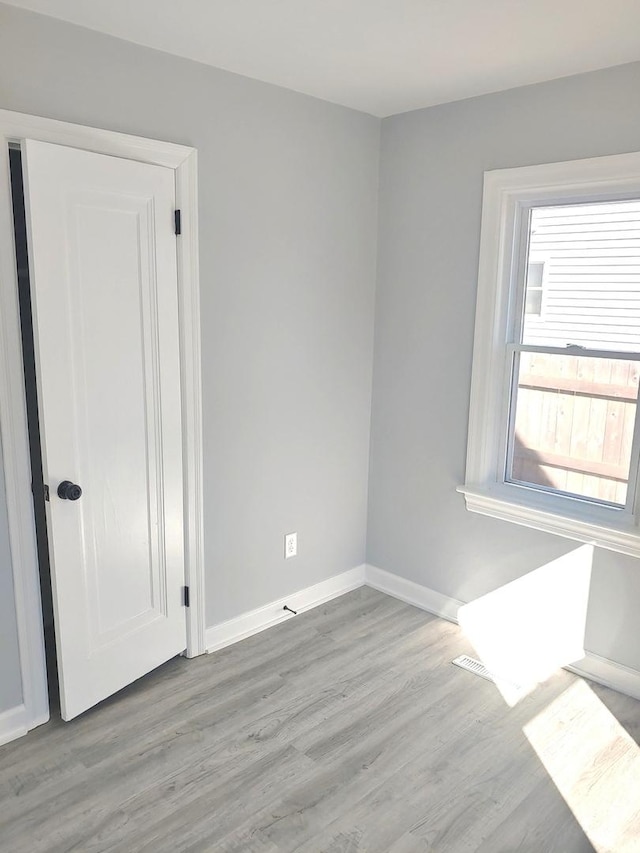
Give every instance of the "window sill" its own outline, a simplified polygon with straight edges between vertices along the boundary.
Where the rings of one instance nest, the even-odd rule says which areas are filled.
[[[575,540],[635,557],[640,557],[640,531],[636,525],[628,522],[609,523],[577,518],[565,515],[527,503],[514,500],[497,488],[463,485],[456,490],[464,495],[467,510],[502,520],[508,521]]]

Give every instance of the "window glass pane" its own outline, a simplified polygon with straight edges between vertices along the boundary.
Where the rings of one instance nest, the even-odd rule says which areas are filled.
[[[636,361],[566,355],[521,352],[519,358],[518,380],[510,448],[511,470],[507,472],[507,480],[537,486],[549,491],[557,490],[622,506],[626,504],[638,391],[639,365]]]
[[[526,296],[525,313],[530,314],[540,315],[542,307],[542,289],[537,289],[527,288]]]
[[[544,268],[544,262],[535,262],[529,261],[527,271],[527,291],[531,288],[537,289],[542,287]]]
[[[529,248],[522,343],[563,347],[570,343],[589,348],[640,352],[640,199],[629,201],[555,206],[534,208],[530,217]],[[528,290],[543,287],[542,274],[544,269],[544,312],[526,309],[542,301],[541,291],[534,297]]]

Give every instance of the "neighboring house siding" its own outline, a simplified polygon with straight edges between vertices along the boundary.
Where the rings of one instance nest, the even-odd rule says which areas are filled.
[[[526,313],[524,343],[564,346],[568,343],[599,349],[634,351],[640,349],[640,200],[603,204],[589,204],[535,209],[532,214],[529,259],[533,264],[544,262],[540,315]]]

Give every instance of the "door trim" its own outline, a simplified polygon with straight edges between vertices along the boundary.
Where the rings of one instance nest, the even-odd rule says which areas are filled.
[[[193,148],[0,109],[0,365],[0,426],[8,515],[8,521],[23,696],[28,730],[48,720],[49,714],[43,628],[31,480],[12,213],[8,145],[28,138],[172,168],[176,179],[176,203],[181,212],[181,234],[177,238],[177,251],[183,434],[185,582],[190,587],[190,607],[186,609],[188,658],[206,652],[205,625],[201,356],[198,249],[197,151]]]

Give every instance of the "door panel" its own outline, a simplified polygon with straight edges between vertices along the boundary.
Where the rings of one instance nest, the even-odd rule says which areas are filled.
[[[186,625],[182,597],[184,571],[177,280],[175,235],[173,231],[174,175],[170,169],[29,140],[22,145],[32,274],[32,293],[44,475],[52,493],[47,516],[51,561],[62,712],[68,720],[186,648]],[[57,487],[63,479],[78,483],[84,492],[77,502],[58,498]]]
[[[93,512],[86,514],[83,557],[89,588],[91,651],[125,630],[130,630],[166,614],[166,597],[161,570],[164,533],[158,485],[162,475],[154,424],[159,420],[158,396],[153,377],[158,375],[158,331],[152,313],[155,272],[142,256],[140,235],[152,246],[150,206],[143,198],[129,204],[96,192],[76,195],[73,200],[75,240],[70,257],[73,263],[70,279],[70,311],[81,380],[76,387],[76,404],[83,428],[77,435],[78,470],[82,472],[82,486],[93,501]],[[107,577],[100,574],[100,556],[110,553],[110,571]],[[95,395],[92,390],[113,386],[113,394]],[[121,483],[122,472],[126,472],[126,484]],[[110,245],[120,247],[115,256]],[[135,463],[145,459],[145,467]]]

